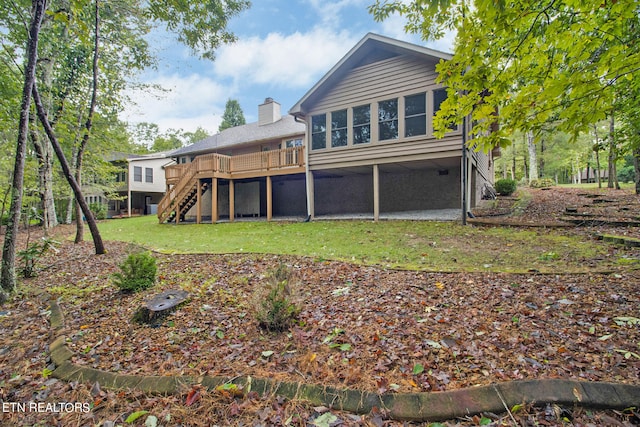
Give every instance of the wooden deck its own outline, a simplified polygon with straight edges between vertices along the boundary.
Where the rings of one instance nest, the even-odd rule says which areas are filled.
[[[165,168],[165,177],[168,191],[158,205],[158,217],[161,222],[178,217],[191,207],[194,198],[200,198],[200,180],[208,178],[219,178],[231,180],[301,173],[305,173],[305,159],[304,146],[275,150],[265,151],[233,156],[228,156],[216,153],[197,156],[192,163],[169,166]]]

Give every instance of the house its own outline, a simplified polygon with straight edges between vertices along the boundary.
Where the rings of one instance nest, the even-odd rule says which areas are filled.
[[[461,209],[465,199],[465,211],[479,201],[484,184],[493,182],[493,153],[477,153],[463,146],[463,129],[458,126],[439,139],[433,135],[433,117],[446,97],[446,89],[436,82],[436,63],[450,59],[450,55],[420,46],[373,34],[368,34],[290,109],[289,115],[265,126],[281,122],[295,125],[296,135],[288,127],[269,133],[260,123],[229,129],[209,139],[173,153],[179,164],[167,174],[168,193],[159,208],[160,221],[186,218],[193,206],[197,206],[196,221],[202,221],[202,207],[208,198],[202,196],[213,185],[212,221],[218,220],[223,213],[231,219],[246,212],[271,219],[273,214],[320,216],[331,215],[364,215],[376,220],[390,213],[447,209]],[[236,198],[234,186],[247,185]],[[198,167],[186,166],[190,162],[199,162]],[[288,156],[295,157],[295,165],[290,163]],[[269,115],[260,109],[260,117]],[[295,136],[294,143],[284,142]],[[231,130],[237,138],[226,135]],[[253,158],[251,165],[244,161]]]
[[[175,162],[167,156],[167,152],[142,155],[133,155],[122,153],[113,153],[108,161],[119,170],[116,174],[116,191],[108,195],[104,193],[104,188],[96,183],[84,183],[83,190],[87,203],[107,204],[107,217],[110,218],[137,215],[156,214],[158,204],[164,195],[166,187],[165,168]]]

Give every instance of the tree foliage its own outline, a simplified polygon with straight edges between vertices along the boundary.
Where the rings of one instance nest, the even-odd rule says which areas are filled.
[[[537,135],[548,123],[553,122],[556,129],[576,136],[591,124],[606,118],[612,111],[614,101],[620,94],[619,87],[639,86],[640,46],[637,42],[640,31],[639,18],[640,1],[566,0],[521,0],[511,3],[501,0],[426,0],[400,1],[378,0],[369,9],[377,20],[382,20],[397,12],[407,18],[406,30],[421,34],[425,40],[439,39],[447,31],[457,32],[453,58],[438,65],[439,81],[448,88],[448,96],[433,124],[441,135],[451,123],[461,123],[464,116],[472,115],[474,125],[471,134],[475,139],[469,143],[483,149],[509,145],[508,135],[515,130],[530,131]],[[489,133],[497,111],[499,111],[500,131]]]
[[[177,35],[179,41],[183,43],[203,58],[211,59],[215,58],[215,51],[221,44],[233,42],[237,39],[227,28],[228,20],[249,7],[251,3],[247,0],[199,0],[195,1],[173,0],[149,0],[147,12],[149,18],[165,24],[168,30]]]
[[[219,132],[229,128],[246,124],[246,122],[241,106],[237,100],[228,99],[225,106],[225,110],[222,117],[223,120],[219,126]]]

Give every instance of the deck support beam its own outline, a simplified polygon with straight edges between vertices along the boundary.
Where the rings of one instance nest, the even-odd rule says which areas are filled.
[[[314,210],[314,179],[312,170],[306,170],[307,204],[307,212],[310,219],[313,219],[315,215]]]
[[[272,180],[271,176],[267,176],[266,179],[266,197],[267,221],[271,221],[272,219],[272,209],[273,205],[272,200],[273,195],[272,188]]]
[[[380,213],[380,200],[379,177],[379,168],[378,164],[374,164],[373,167],[373,209],[374,221],[378,222]]]
[[[213,225],[218,221],[219,212],[218,214],[218,178],[214,177],[212,178],[211,193],[211,219]]]
[[[233,223],[235,216],[235,203],[234,184],[234,180],[230,178],[229,183],[229,221]]]
[[[201,224],[202,216],[202,205],[201,201],[202,195],[202,183],[201,179],[197,179],[197,183],[196,204],[196,222],[197,224]]]

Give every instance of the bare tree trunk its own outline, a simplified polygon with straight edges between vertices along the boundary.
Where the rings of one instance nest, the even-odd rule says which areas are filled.
[[[7,298],[7,293],[14,291],[16,286],[15,266],[16,246],[16,236],[20,219],[23,192],[25,159],[28,134],[29,116],[32,90],[35,86],[35,74],[37,59],[38,38],[46,6],[46,0],[33,0],[32,7],[32,16],[29,31],[29,37],[27,45],[27,63],[24,73],[24,85],[22,95],[17,144],[11,193],[10,215],[6,230],[2,256],[2,264],[0,278],[0,304],[5,302]]]
[[[99,0],[95,0],[94,19],[95,19],[94,36],[93,69],[92,92],[88,115],[85,125],[85,132],[77,152],[76,163],[76,181],[81,184],[81,179],[83,155],[89,139],[92,126],[92,120],[95,110],[97,102],[98,78],[98,73],[99,43],[100,39],[99,28],[100,24],[99,13]],[[76,222],[77,226],[76,231],[75,243],[79,243],[83,241],[84,237],[84,231],[80,207],[76,202]]]
[[[596,174],[597,178],[598,188],[602,188],[601,175],[601,168],[599,156],[599,150],[597,149],[595,150],[596,162]]]
[[[72,173],[61,146],[58,141],[49,122],[37,89],[37,85],[33,84],[33,96],[38,116],[51,142],[62,168],[64,174],[73,190],[77,202],[80,206],[82,212],[85,216],[93,238],[96,254],[105,254],[105,248],[95,220],[83,196],[80,185],[75,179]]]
[[[41,141],[34,124],[30,129],[31,136],[38,162],[39,193],[43,211],[42,220],[42,224],[46,235],[48,231],[58,225],[54,200],[53,189],[53,152],[50,142],[47,140]]]
[[[534,136],[532,132],[527,132],[527,144],[529,159],[529,184],[534,180],[538,179],[539,175],[538,174],[538,165],[536,147],[534,140]]]
[[[512,147],[513,147],[512,165],[511,168],[511,179],[515,181],[516,177],[516,144],[514,143]]]
[[[539,175],[537,176],[541,177],[544,176],[545,164],[545,160],[544,156],[545,152],[545,146],[544,139],[540,139],[540,147],[539,168]]]
[[[610,117],[609,138],[609,146],[608,169],[608,188],[613,188],[620,189],[620,187],[617,178],[616,162],[617,158],[617,150],[615,138],[614,128],[614,124],[615,126],[613,111]]]
[[[635,192],[636,194],[640,194],[640,147],[637,147],[633,149],[634,168],[635,174]]]

